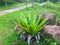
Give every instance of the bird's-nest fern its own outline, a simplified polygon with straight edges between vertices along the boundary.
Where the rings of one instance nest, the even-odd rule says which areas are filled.
[[[30,43],[30,41],[32,37],[35,37],[38,44],[38,40],[40,40],[40,33],[39,33],[43,28],[46,24],[47,20],[48,19],[42,19],[42,16],[40,15],[34,15],[36,14],[32,15],[28,14],[29,15],[25,15],[22,13],[19,18],[20,19],[16,19],[18,20],[18,25],[20,25],[21,29],[26,32],[27,32],[28,35],[27,40],[29,45]]]

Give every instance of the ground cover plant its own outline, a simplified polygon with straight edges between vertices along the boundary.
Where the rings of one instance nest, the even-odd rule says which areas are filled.
[[[17,25],[14,23],[16,20],[14,19],[19,18],[22,12],[25,15],[29,14],[30,13],[32,16],[34,13],[35,15],[40,15],[46,12],[51,12],[54,13],[57,16],[57,20],[59,20],[60,19],[60,11],[59,10],[53,9],[54,7],[52,6],[52,8],[50,8],[49,5],[48,8],[44,8],[44,6],[40,6],[40,5],[35,5],[34,9],[32,9],[32,7],[28,8],[28,11],[27,11],[27,9],[24,9],[25,10],[17,11],[17,12],[13,12],[13,13],[7,14],[3,16],[0,16],[0,45],[12,45],[12,43],[14,43],[14,42],[18,42],[19,39],[19,36],[16,34],[16,32],[15,32],[15,26]],[[41,43],[40,43],[41,45],[46,45],[49,44],[49,45],[57,45],[56,42],[50,38],[47,37],[45,38],[45,36],[44,35],[41,35],[43,40],[43,41],[41,41]],[[21,42],[21,45],[25,45],[25,44],[27,45],[27,43],[24,42]],[[58,5],[56,5],[57,6],[57,9],[58,9],[59,6]],[[46,5],[46,7],[48,6]],[[28,12],[30,12],[28,13]],[[55,4],[54,4],[55,5]],[[59,8],[60,9],[60,8]],[[23,44],[24,43],[24,44]]]

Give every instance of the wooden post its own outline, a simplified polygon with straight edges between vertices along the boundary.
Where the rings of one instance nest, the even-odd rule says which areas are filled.
[[[34,0],[32,0],[32,8],[34,8]]]

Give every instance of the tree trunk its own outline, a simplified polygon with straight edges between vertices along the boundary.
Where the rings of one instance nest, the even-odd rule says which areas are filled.
[[[2,5],[3,1],[4,0],[0,0],[0,4]]]
[[[5,5],[7,8],[8,3],[7,5],[7,1],[5,1]]]

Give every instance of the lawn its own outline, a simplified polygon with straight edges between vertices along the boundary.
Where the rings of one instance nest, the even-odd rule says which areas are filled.
[[[0,11],[6,10],[10,9],[15,8],[26,5],[26,4],[30,4],[30,2],[28,3],[22,3],[18,2],[20,3],[17,2],[15,3],[9,4],[7,7],[3,5],[1,6],[0,7]]]
[[[15,24],[14,23],[15,18],[19,18],[19,17],[21,13],[24,13],[25,15],[28,14],[29,11],[33,15],[35,13],[35,14],[39,14],[36,11],[38,11],[38,9],[36,9],[36,11],[34,11],[34,9],[31,8],[28,8],[28,12],[27,9],[21,10],[21,11],[14,12],[0,17],[0,20],[1,22],[0,22],[0,29],[2,30],[0,31],[1,32],[0,35],[1,35],[1,37],[3,37],[3,38],[0,38],[0,39],[6,39],[5,37],[8,35],[9,36],[10,34],[13,34],[13,33],[15,30],[14,30]],[[4,44],[5,45],[6,44],[6,45],[9,45],[5,43],[6,41],[3,40],[2,41],[0,40],[1,43],[1,45]],[[10,39],[10,41],[13,40],[12,42],[15,41],[16,39],[15,39],[15,36],[12,39]],[[32,10],[33,12],[31,12]],[[2,33],[4,33],[3,35]],[[7,39],[8,41],[9,39]],[[8,42],[10,43],[9,41]],[[5,43],[5,44],[4,43]]]
[[[12,45],[12,43],[18,41],[18,39],[19,38],[18,35],[16,34],[16,32],[15,32],[15,26],[17,25],[15,24],[16,18],[19,18],[22,12],[24,15],[28,15],[30,13],[32,16],[34,13],[35,15],[42,15],[42,14],[47,12],[48,13],[48,12],[51,12],[54,13],[57,16],[57,20],[59,20],[60,19],[60,10],[58,10],[58,7],[60,9],[60,6],[53,4],[50,3],[48,5],[46,4],[42,6],[36,4],[32,10],[32,7],[30,7],[28,9],[20,10],[21,11],[13,12],[13,13],[10,13],[3,16],[0,16],[0,45]],[[52,5],[54,5],[53,7]],[[23,45],[23,43],[21,45]],[[51,5],[50,5],[51,4]],[[52,6],[52,7],[51,6]],[[56,7],[56,8],[55,7]]]

